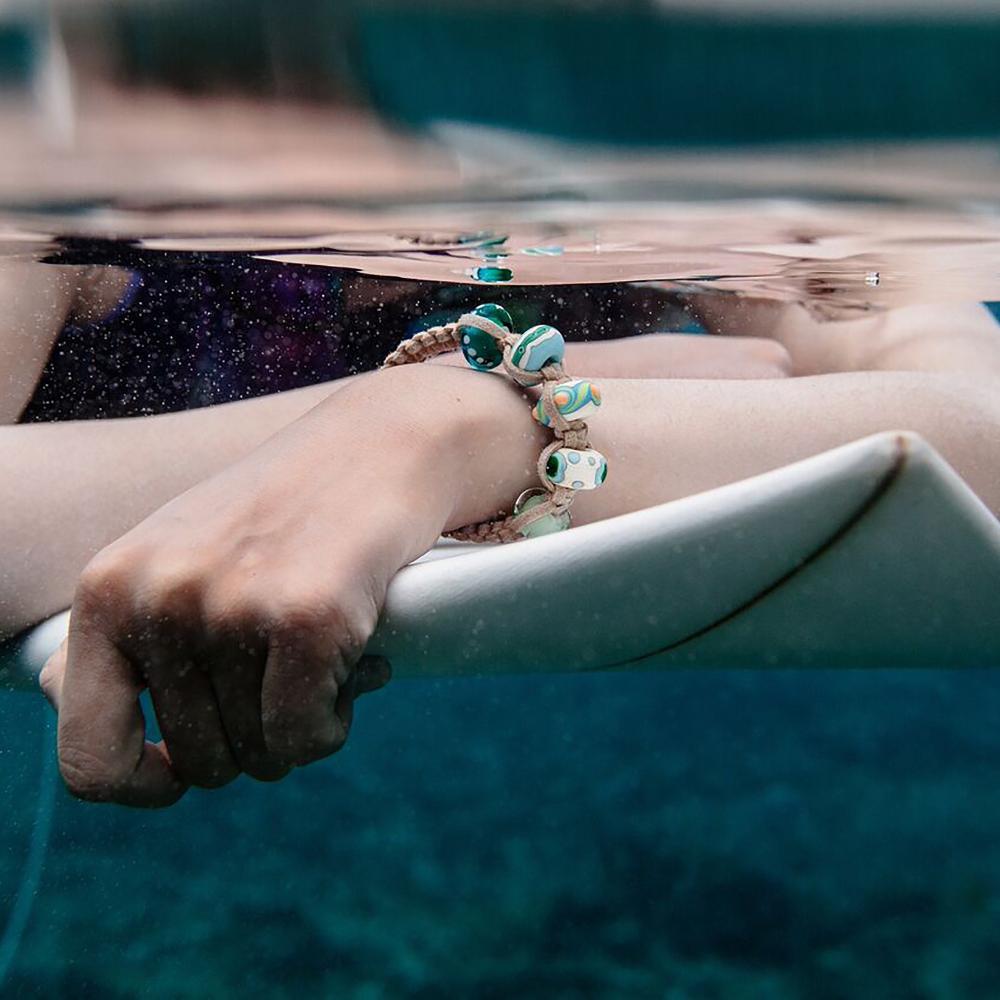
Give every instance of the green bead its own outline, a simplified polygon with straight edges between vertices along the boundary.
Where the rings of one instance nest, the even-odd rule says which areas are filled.
[[[481,231],[473,233],[463,234],[459,236],[458,243],[464,245],[474,244],[480,247],[502,246],[509,238],[505,235],[498,235],[488,231]]]
[[[567,510],[559,513],[551,513],[520,529],[522,536],[526,538],[535,538],[565,530],[570,526],[570,516]],[[537,506],[548,498],[547,491],[535,489],[526,491],[517,500],[514,507],[514,515],[520,514]]]
[[[513,321],[507,310],[501,306],[493,303],[486,303],[476,307],[473,311],[475,314],[483,317],[495,323],[509,333],[513,332]]]
[[[475,369],[483,371],[494,369],[501,364],[503,357],[503,350],[501,345],[492,335],[472,326],[459,326],[458,331],[462,352],[469,365]],[[479,306],[473,310],[474,314],[490,321],[502,329],[504,333],[511,333],[513,326],[511,317],[503,307],[492,303],[488,303]]]

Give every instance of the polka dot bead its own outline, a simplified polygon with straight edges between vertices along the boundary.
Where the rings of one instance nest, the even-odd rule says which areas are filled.
[[[553,451],[546,462],[545,471],[546,478],[554,485],[575,490],[593,490],[603,484],[607,475],[607,461],[601,453],[593,449],[575,449],[563,447]]]
[[[496,329],[496,336],[476,326],[460,325],[457,330],[463,355],[470,366],[477,370],[486,371],[498,367],[503,361],[503,348],[496,337],[512,333],[513,325],[510,315],[504,308],[495,304],[489,303],[478,306],[472,314],[485,320]]]

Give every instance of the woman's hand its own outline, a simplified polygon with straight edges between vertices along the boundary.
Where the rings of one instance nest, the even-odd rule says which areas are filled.
[[[191,785],[217,788],[244,772],[264,781],[280,778],[293,767],[330,755],[344,744],[350,725],[354,697],[386,683],[389,666],[361,658],[393,574],[432,545],[453,515],[461,471],[459,435],[443,406],[441,427],[425,401],[435,379],[446,373],[452,385],[483,384],[477,374],[407,370],[375,374],[337,393],[240,462],[175,499],[96,556],[83,573],[75,596],[67,647],[44,670],[42,685],[59,712],[59,760],[66,785],[80,798],[149,806],[170,805]],[[163,742],[148,742],[138,697],[149,688]]]
[[[82,797],[144,805],[169,805],[191,784],[218,786],[243,770],[265,780],[335,750],[344,740],[353,696],[385,675],[358,666],[393,574],[432,545],[440,531],[491,517],[536,480],[535,463],[550,434],[533,421],[523,395],[504,378],[432,364],[375,373],[339,390],[229,469],[184,493],[98,555],[83,575],[76,596],[65,659],[54,659],[43,681],[59,712],[60,763],[70,789]],[[604,403],[594,424],[595,444],[608,455],[612,473],[603,487],[580,496],[574,507],[575,524],[624,513],[755,475],[878,431],[904,427],[926,436],[994,511],[1000,510],[999,413],[994,378],[886,371],[762,381],[601,380]],[[148,744],[137,697],[149,687],[164,743]]]

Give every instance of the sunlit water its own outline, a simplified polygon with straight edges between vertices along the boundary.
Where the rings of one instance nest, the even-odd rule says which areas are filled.
[[[769,674],[756,671],[396,683],[361,703],[350,745],[340,756],[267,787],[243,781],[156,815],[81,805],[60,795],[40,895],[6,989],[13,996],[651,997],[986,998],[1000,989],[1000,784],[1000,681],[991,673],[898,673],[889,664],[868,673]],[[487,299],[508,304],[523,321],[551,321],[577,340],[697,327],[685,307],[689,296],[743,292],[802,304],[828,323],[913,303],[1000,301],[1000,215],[991,204],[827,203],[749,199],[603,202],[557,197],[522,203],[220,206],[58,206],[12,214],[0,225],[0,281],[20,267],[103,292],[101,308],[38,332],[49,358],[26,414],[32,419],[126,415],[215,403],[365,370],[407,333]],[[39,699],[25,694],[0,696],[0,783],[6,804],[0,834],[0,904],[11,906],[26,855],[38,780]]]

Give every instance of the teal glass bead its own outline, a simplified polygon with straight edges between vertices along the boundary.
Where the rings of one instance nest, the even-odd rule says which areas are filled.
[[[501,306],[493,303],[485,303],[477,307],[472,311],[477,315],[481,316],[495,323],[504,329],[505,333],[513,333],[513,322],[507,310]]]
[[[570,515],[567,510],[560,513],[551,513],[520,529],[522,536],[526,538],[535,538],[565,530],[570,527]],[[514,507],[515,516],[537,506],[548,498],[548,492],[540,489],[526,490],[516,501]]]
[[[492,336],[484,331],[472,326],[459,326],[458,333],[463,354],[469,365],[475,369],[483,371],[494,369],[501,364],[503,357],[503,346]],[[482,317],[497,325],[504,334],[512,333],[513,324],[508,312],[501,306],[491,303],[486,303],[473,310],[474,314]]]
[[[544,324],[540,324],[532,327],[520,335],[514,347],[511,359],[513,364],[524,371],[537,372],[549,365],[563,362],[565,350],[565,342],[560,332],[554,327]]]

